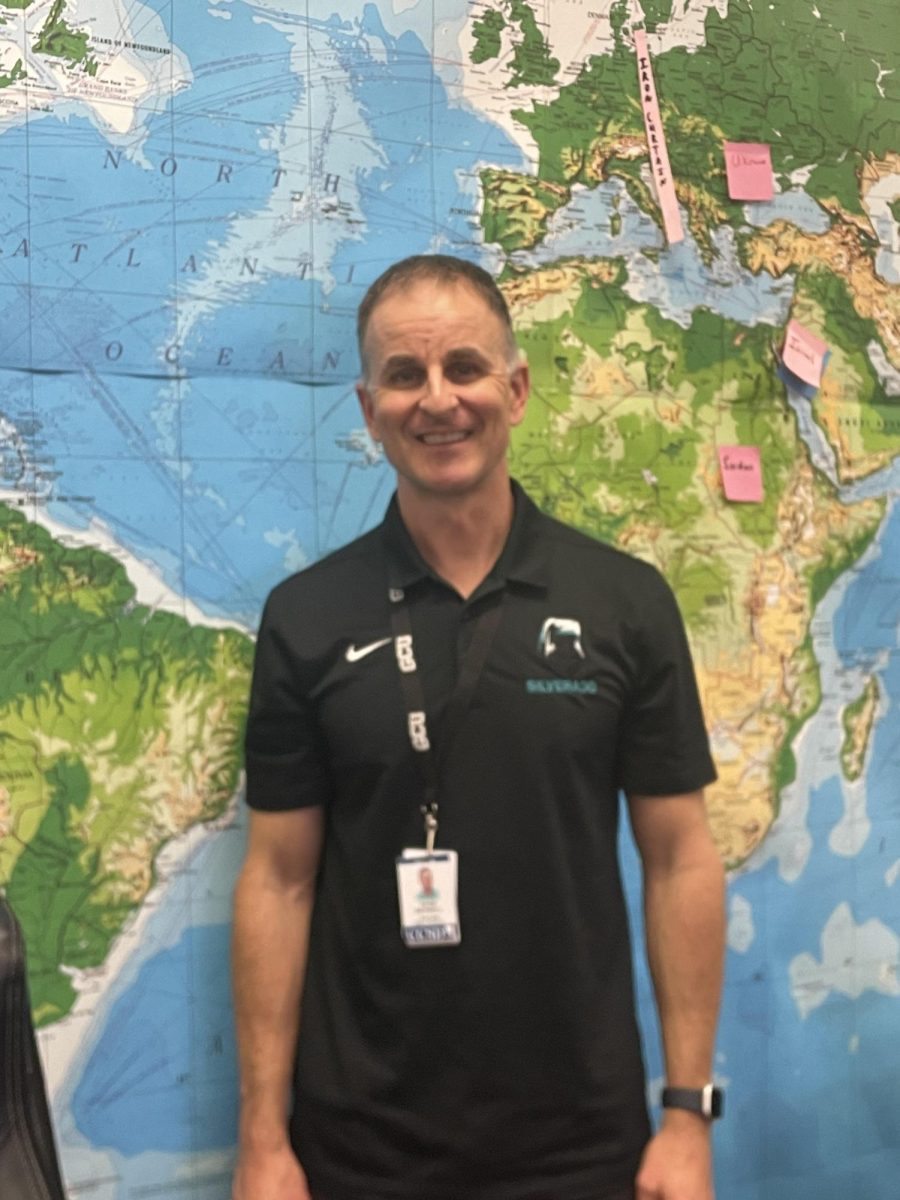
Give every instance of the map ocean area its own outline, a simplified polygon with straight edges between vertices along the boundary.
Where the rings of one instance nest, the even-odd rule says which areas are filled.
[[[359,295],[355,260],[329,265],[338,248],[360,245],[359,259],[369,268],[361,237],[366,224],[356,192],[356,173],[377,171],[384,163],[375,138],[365,137],[365,93],[358,95],[335,29],[314,27],[298,35],[295,22],[279,19],[280,9],[261,4],[228,8],[228,38],[253,40],[263,57],[218,52],[202,79],[190,81],[188,102],[179,88],[169,99],[179,113],[177,121],[154,120],[155,108],[141,109],[141,130],[122,139],[97,126],[98,137],[63,138],[55,124],[31,123],[28,141],[6,134],[12,162],[21,154],[18,188],[26,181],[25,160],[64,172],[76,194],[43,191],[30,200],[26,187],[18,201],[42,215],[28,227],[15,225],[0,240],[0,249],[14,278],[40,291],[42,301],[28,321],[20,306],[9,305],[0,315],[9,332],[7,365],[65,370],[76,346],[82,365],[103,373],[147,372],[175,378],[189,372],[268,374],[275,379],[349,382],[356,367],[343,339]],[[311,122],[321,132],[307,164],[276,131]],[[330,65],[328,89],[304,87],[307,39],[314,39],[316,60]],[[467,143],[466,127],[487,123],[454,113],[447,143]],[[375,95],[390,89],[387,78],[366,78],[364,87]],[[81,294],[83,307],[60,303],[64,288]],[[392,181],[382,189],[381,204],[393,208]],[[403,174],[424,176],[424,167],[410,160]],[[224,87],[231,98],[224,110],[219,101]],[[494,149],[501,139],[489,135],[484,146]],[[103,207],[95,211],[96,194],[103,193]],[[206,149],[198,154],[194,130]],[[314,255],[308,233],[316,228]],[[190,21],[183,42],[190,49]]]

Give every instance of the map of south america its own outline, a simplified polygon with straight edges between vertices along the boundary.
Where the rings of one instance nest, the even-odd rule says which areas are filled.
[[[135,588],[118,562],[97,549],[67,548],[9,508],[0,506],[0,627],[5,668],[0,706],[0,881],[27,934],[31,999],[37,1026],[57,1021],[69,1012],[77,995],[72,975],[103,966],[113,942],[151,889],[157,855],[167,842],[223,812],[238,784],[241,738],[252,648],[251,640],[236,631],[191,625],[182,616],[136,603]]]

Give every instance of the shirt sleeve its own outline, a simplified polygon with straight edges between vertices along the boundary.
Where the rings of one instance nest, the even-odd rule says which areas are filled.
[[[313,704],[309,700],[303,670],[296,648],[292,646],[284,618],[277,615],[276,606],[271,596],[264,610],[257,640],[245,741],[246,799],[251,808],[270,811],[283,811],[325,804],[330,796],[330,779],[324,745]]]
[[[618,766],[618,785],[630,794],[666,795],[693,792],[716,780],[716,771],[711,756],[693,664],[684,626],[672,591],[662,577],[655,573],[656,587],[652,589],[651,599],[642,608],[642,619],[634,635],[637,647],[635,681],[622,721]]]

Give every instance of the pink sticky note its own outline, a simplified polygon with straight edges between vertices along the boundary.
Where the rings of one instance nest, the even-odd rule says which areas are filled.
[[[761,502],[763,498],[763,486],[759,448],[755,446],[723,446],[718,448],[720,467],[725,495],[728,500],[743,502]]]
[[[746,201],[772,201],[774,193],[770,148],[768,144],[727,142],[724,145],[725,160],[729,195],[732,199]]]
[[[818,387],[821,381],[825,356],[828,350],[827,344],[809,331],[793,318],[788,323],[782,357],[783,365],[793,374],[814,387]]]

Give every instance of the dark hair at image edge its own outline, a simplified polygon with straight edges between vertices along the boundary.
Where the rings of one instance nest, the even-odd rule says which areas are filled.
[[[491,275],[481,267],[454,256],[436,254],[411,256],[394,264],[386,270],[370,285],[359,306],[357,318],[357,331],[360,359],[364,366],[363,348],[368,325],[374,309],[389,293],[426,281],[450,286],[461,282],[470,286],[499,318],[509,332],[510,347],[514,347],[515,343],[511,319],[505,299]]]

